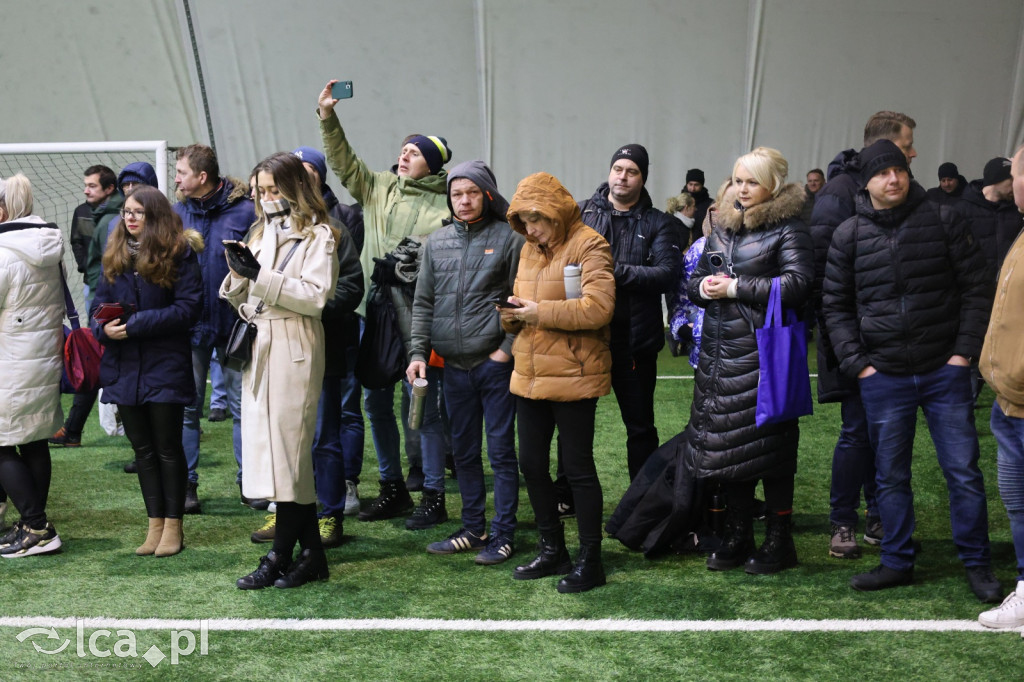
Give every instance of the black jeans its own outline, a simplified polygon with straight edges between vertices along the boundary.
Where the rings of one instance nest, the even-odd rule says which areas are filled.
[[[611,383],[627,433],[626,449],[629,478],[633,480],[651,454],[659,445],[659,438],[655,424],[654,403],[657,369],[657,354],[631,355],[628,349],[619,349],[612,347]]]
[[[34,529],[41,529],[48,523],[45,511],[47,501],[51,475],[51,460],[47,440],[43,439],[18,446],[0,446],[0,484],[20,513],[23,523]]]
[[[142,405],[117,405],[125,432],[135,452],[140,486],[149,518],[182,518],[184,509],[187,475],[187,467],[182,441],[182,433],[185,405],[162,403],[147,403]]]
[[[81,436],[88,418],[95,404],[98,395],[98,391],[86,393],[79,393],[74,395],[73,402],[64,426],[66,433],[70,436]]]
[[[516,411],[520,453],[519,460],[538,528],[543,536],[558,532],[560,525],[557,509],[558,497],[550,471],[551,443],[556,426],[560,436],[562,463],[572,492],[576,513],[580,544],[599,544],[602,538],[602,523],[603,496],[593,456],[593,444],[597,398],[568,402],[529,399],[516,397]]]
[[[765,509],[768,514],[790,513],[792,509],[794,496],[795,478],[792,474],[774,477],[766,477],[762,479],[765,498]],[[733,481],[724,482],[723,486],[726,496],[727,505],[739,509],[750,510],[753,505],[757,480]]]

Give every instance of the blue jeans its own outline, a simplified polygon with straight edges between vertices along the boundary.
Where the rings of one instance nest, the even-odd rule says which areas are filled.
[[[210,402],[209,406],[211,410],[218,408],[223,410],[227,410],[227,397],[224,382],[224,372],[221,362],[220,354],[215,348],[209,369],[210,383],[211,389]]]
[[[362,465],[362,451],[364,439],[364,429],[359,401],[361,388],[352,373],[345,375],[325,376],[318,408],[317,423],[312,448],[316,494],[321,506],[320,516],[341,516],[344,510],[347,479],[358,483]]]
[[[875,453],[870,442],[864,408],[860,395],[856,394],[843,399],[841,406],[842,423],[840,433],[833,454],[829,520],[832,524],[856,528],[862,487],[868,517],[878,517],[876,472],[875,467]]]
[[[1018,580],[1024,580],[1024,418],[1007,417],[997,402],[992,407],[990,423],[991,430],[997,441],[997,466],[999,491],[1010,521],[1010,527],[1017,560]]]
[[[973,398],[969,367],[946,365],[929,373],[910,375],[889,375],[878,372],[859,381],[871,441],[876,453],[879,510],[884,527],[881,563],[894,570],[905,571],[913,567],[915,556],[912,541],[915,523],[911,485],[911,465],[918,407],[923,410],[939,463],[947,483],[952,531],[959,557],[966,567],[987,566],[991,564],[986,501],[983,476],[978,464],[980,453],[973,412]]]
[[[487,452],[493,474],[494,500],[494,516],[491,526],[491,534],[513,535],[517,524],[519,473],[514,441],[515,399],[508,389],[514,362],[499,363],[489,359],[468,371],[445,366],[444,398],[451,424],[451,437],[460,493],[462,500],[462,525],[479,536],[484,532],[486,491],[482,461],[482,428],[486,428]]]
[[[191,405],[186,407],[184,415],[183,442],[188,470],[188,478],[190,482],[198,482],[197,468],[200,446],[200,418],[205,400],[207,377],[207,373],[214,351],[214,346],[192,346],[193,371],[196,389],[196,401]],[[242,446],[241,429],[241,384],[242,380],[240,372],[223,368],[223,374],[228,401],[228,406],[233,419],[233,450],[237,465],[236,482],[240,482],[242,465],[241,450]],[[224,349],[220,347],[219,352],[223,355]]]

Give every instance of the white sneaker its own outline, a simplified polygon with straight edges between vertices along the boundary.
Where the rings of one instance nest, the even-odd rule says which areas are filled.
[[[358,496],[357,484],[350,480],[346,480],[346,489],[345,502],[343,514],[350,516],[358,514],[360,510],[360,502]]]
[[[1015,590],[1004,599],[1001,605],[979,615],[978,620],[981,625],[992,628],[1015,628],[1024,626],[1024,581],[1018,581]]]

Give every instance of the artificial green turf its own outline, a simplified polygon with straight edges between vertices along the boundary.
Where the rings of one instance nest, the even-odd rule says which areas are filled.
[[[457,530],[460,505],[455,480],[448,480],[449,523],[430,531],[406,532],[401,520],[367,523],[345,519],[350,542],[330,552],[331,580],[294,590],[237,591],[233,580],[252,570],[267,546],[252,545],[247,538],[264,516],[239,504],[228,423],[206,423],[199,471],[203,515],[185,519],[186,551],[172,558],[135,557],[133,550],[145,536],[146,521],[136,478],[120,471],[132,454],[124,439],[106,437],[91,417],[82,448],[52,450],[54,475],[48,511],[66,546],[60,555],[1,561],[0,602],[4,616],[156,618],[277,618],[676,619],[974,619],[984,607],[970,593],[951,540],[945,486],[922,418],[918,431],[914,476],[919,539],[923,547],[912,586],[878,593],[856,593],[848,587],[849,576],[877,565],[878,549],[868,548],[857,561],[829,559],[827,511],[831,456],[839,421],[836,405],[815,406],[815,415],[802,420],[795,514],[799,567],[771,577],[706,571],[703,556],[674,554],[650,561],[609,539],[603,545],[609,585],[582,595],[559,595],[553,580],[512,581],[511,565],[476,567],[470,554],[441,557],[426,554],[424,546]],[[830,679],[903,677],[945,679],[1017,677],[1022,643],[1017,633],[697,633],[221,632],[210,632],[210,654],[185,658],[172,673],[197,679],[317,676],[353,679],[647,679],[776,677]],[[599,401],[595,451],[609,515],[626,487],[624,432],[613,396]],[[986,389],[977,417],[987,486],[996,573],[1008,586],[1015,573],[1006,515],[996,491],[995,444],[986,424],[991,395]],[[0,627],[0,660],[32,666],[62,662],[74,666],[75,676],[109,675],[112,671],[81,666],[98,662],[67,651],[51,658],[14,639],[20,629]],[[681,430],[687,420],[693,384],[688,380],[661,380],[657,389],[657,417],[662,441]],[[537,535],[525,490],[521,488],[516,560],[529,559]],[[375,494],[376,463],[368,428],[361,494],[364,502]],[[691,374],[683,359],[662,355],[660,375]],[[0,665],[0,679],[39,677],[40,670]],[[139,633],[139,654],[150,644],[167,642],[168,632]],[[143,659],[126,659],[142,665],[145,676],[172,674],[166,661],[154,671]],[[569,521],[567,527],[571,546],[576,523]],[[67,678],[68,668],[51,673]]]

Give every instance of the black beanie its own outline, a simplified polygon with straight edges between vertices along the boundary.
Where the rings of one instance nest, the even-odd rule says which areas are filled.
[[[451,159],[452,153],[445,138],[438,136],[426,136],[419,134],[414,134],[409,136],[403,141],[403,145],[412,144],[418,147],[427,163],[431,174],[438,174],[445,163]]]
[[[685,181],[686,184],[692,181],[700,182],[701,186],[705,184],[705,174],[701,169],[695,168],[687,171]]]
[[[992,159],[985,165],[983,175],[983,186],[988,186],[997,184],[1011,178],[1011,162],[1008,158],[1002,157],[997,157]]]
[[[958,169],[957,165],[951,162],[945,162],[938,167],[938,179],[941,180],[945,178],[952,178],[956,179],[960,175]]]
[[[905,156],[898,146],[888,139],[881,139],[869,146],[862,149],[859,154],[862,181],[864,185],[876,174],[888,168],[897,167],[909,173],[909,165]]]
[[[649,159],[647,151],[641,144],[632,143],[619,148],[613,156],[610,163],[610,168],[618,159],[626,159],[634,162],[638,167],[642,177],[643,182],[646,184],[648,173]]]

